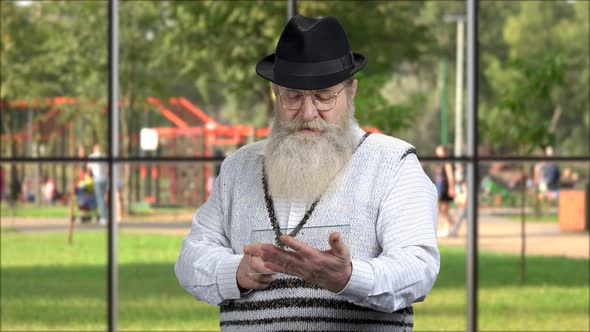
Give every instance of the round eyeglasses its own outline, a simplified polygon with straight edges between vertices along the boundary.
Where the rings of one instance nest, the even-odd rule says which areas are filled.
[[[329,89],[315,90],[310,90],[304,91],[300,90],[288,89],[284,90],[279,93],[279,99],[282,106],[289,111],[297,111],[301,109],[304,103],[307,94],[311,95],[312,102],[317,109],[319,111],[323,112],[328,111],[334,108],[337,102],[338,95],[343,91],[346,86],[345,86],[336,93]]]

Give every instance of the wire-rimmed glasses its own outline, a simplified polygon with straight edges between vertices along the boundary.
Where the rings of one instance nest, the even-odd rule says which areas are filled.
[[[303,90],[288,89],[282,90],[279,94],[279,99],[282,106],[289,111],[297,111],[301,109],[305,101],[306,95],[310,94],[313,103],[317,110],[323,112],[328,111],[334,108],[337,102],[338,95],[343,91],[346,86],[345,86],[336,93],[329,89],[313,90],[301,91]]]

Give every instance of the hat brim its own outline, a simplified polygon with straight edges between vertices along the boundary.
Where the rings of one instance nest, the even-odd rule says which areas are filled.
[[[273,69],[275,57],[275,54],[268,55],[257,63],[256,68],[257,74],[265,79],[281,86],[294,89],[313,90],[328,88],[338,84],[350,78],[357,72],[362,69],[367,62],[367,59],[361,54],[353,52],[353,67],[347,70],[323,76],[297,76],[281,74],[280,77],[276,75]]]

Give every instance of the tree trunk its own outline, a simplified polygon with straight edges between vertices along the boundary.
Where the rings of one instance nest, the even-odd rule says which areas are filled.
[[[134,112],[135,97],[134,90],[134,70],[133,61],[129,60],[127,67],[127,83],[126,94],[129,99],[128,107],[121,107],[125,110],[121,115],[121,127],[120,129],[122,146],[120,150],[130,155],[130,142],[129,118]],[[121,189],[125,188],[125,194],[120,193],[118,204],[121,204],[120,211],[129,212],[129,208],[131,201],[131,187],[128,187],[131,185],[130,176],[130,165],[127,163],[118,168],[123,171],[121,175],[120,173]]]
[[[525,213],[526,191],[526,178],[527,176],[525,170],[525,166],[521,166],[521,175],[522,173],[521,180],[521,246],[520,269],[520,279],[523,284],[525,280],[525,265],[526,245],[525,222],[526,217]]]
[[[555,131],[561,115],[562,114],[562,110],[561,106],[557,106],[555,109],[553,114],[552,117],[549,128],[549,132],[554,133]]]
[[[68,184],[67,168],[65,163],[62,163],[61,168],[62,181],[61,182],[61,190],[64,195],[68,195],[68,187],[67,182]],[[64,157],[66,156],[66,141],[62,136],[61,142],[62,142],[61,146],[60,151],[61,156]],[[70,128],[71,131],[74,128]],[[71,158],[74,155],[70,155]]]
[[[8,100],[1,98],[0,103],[4,105],[0,115],[0,119],[7,138],[6,145],[6,154],[8,158],[12,158],[16,156],[17,152],[16,146],[13,140],[13,136],[11,122],[11,117],[7,116],[9,112],[8,107]],[[18,171],[15,163],[11,163],[9,166],[9,170],[7,176],[9,180],[9,188],[6,190],[9,192],[8,199],[9,205],[14,208],[19,196],[21,185],[18,178]],[[5,153],[2,150],[0,153]]]
[[[73,241],[74,219],[74,212],[76,201],[75,186],[73,185],[75,177],[75,171],[76,167],[72,165],[73,166],[68,167],[70,176],[69,177],[70,180],[68,184],[69,200],[68,198],[69,206],[69,219],[68,228],[67,243],[71,245]],[[69,155],[74,157],[74,129],[72,125],[67,131],[69,142]],[[79,167],[76,163],[75,165]]]
[[[40,163],[36,163],[35,166],[35,176],[34,180],[35,184],[34,183],[35,191],[35,202],[36,206],[39,206],[41,202],[41,184],[43,173],[42,166]],[[40,139],[36,139],[41,134],[33,136],[37,137],[35,138],[36,148],[36,156],[39,157],[43,157],[41,156],[40,145]],[[32,137],[28,138],[32,140]]]
[[[6,146],[6,154],[9,158],[15,156],[14,153],[13,143],[12,130],[10,123],[10,119],[11,119],[8,115],[9,111],[8,109],[7,100],[3,99],[0,99],[0,103],[4,106],[0,114],[0,120],[3,126],[3,130],[7,137]],[[0,153],[5,153],[2,150]]]

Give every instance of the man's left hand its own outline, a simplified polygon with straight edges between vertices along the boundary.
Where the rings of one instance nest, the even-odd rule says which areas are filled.
[[[295,252],[283,250],[273,245],[265,244],[261,247],[262,254],[261,258],[265,262],[264,267],[275,272],[278,272],[299,277],[309,282],[334,292],[340,292],[347,284],[350,278],[352,271],[351,257],[348,248],[342,240],[338,232],[334,232],[329,237],[329,243],[330,249],[325,251],[321,251],[309,245],[290,236],[284,235],[280,238],[282,242]]]

